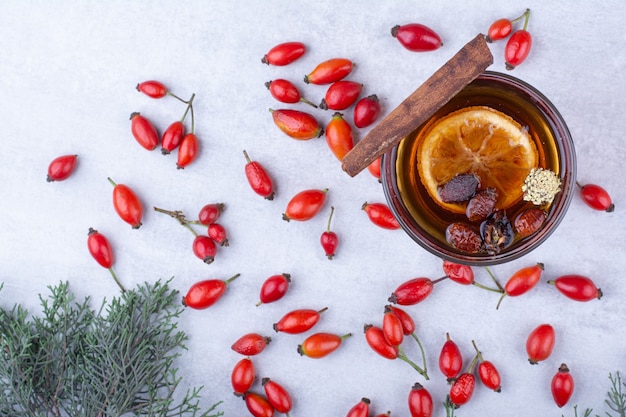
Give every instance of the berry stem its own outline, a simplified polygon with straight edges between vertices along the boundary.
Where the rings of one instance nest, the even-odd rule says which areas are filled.
[[[523,16],[525,20],[524,21],[523,30],[526,30],[528,25],[530,14],[530,9],[526,9],[526,10]]]
[[[166,94],[184,103],[188,104],[189,102],[176,95],[168,90],[167,92],[166,90]]]
[[[185,111],[180,121],[183,123],[188,113],[193,107],[193,101],[195,97],[195,92],[191,97],[187,104]]]
[[[486,270],[496,285],[500,290],[503,294],[504,293],[504,289],[498,281],[497,279],[489,267],[485,267]]]
[[[234,280],[240,276],[240,273],[238,273],[228,279],[223,282],[227,285]]]
[[[423,367],[424,374],[426,375],[426,379],[429,379],[427,375],[427,365],[424,348],[421,342],[417,336],[413,331],[411,335],[416,342],[419,348],[421,354]]]
[[[481,351],[478,348],[474,340],[472,340],[472,344],[475,349],[477,353],[477,355],[480,361],[484,361]]]
[[[514,23],[524,18],[530,14],[530,10],[528,7],[524,12],[524,13],[514,19],[511,20],[511,23]]]
[[[427,380],[429,380],[429,378],[427,374],[425,369],[423,369],[416,364],[407,357],[403,350],[399,347],[398,348],[399,352],[398,357],[398,359],[400,359],[407,363],[412,367],[421,375]]]
[[[503,293],[503,290],[489,287],[475,281],[471,283],[479,288],[494,292],[499,293]]]
[[[117,184],[109,177],[107,177],[107,179],[113,187],[117,186]]]
[[[126,290],[119,280],[112,267],[108,268],[108,269],[117,285],[118,285],[122,292],[123,293],[127,292],[126,291]]]
[[[332,218],[333,216],[334,210],[334,206],[331,206],[331,210],[330,215],[328,221],[327,228],[327,232],[329,232],[331,231],[330,227]]]
[[[183,212],[178,210],[174,211],[171,211],[156,207],[153,207],[155,211],[166,214],[175,219],[183,226],[189,230],[194,236],[198,236],[198,233],[191,227],[189,223],[193,223],[186,220],[185,216]]]

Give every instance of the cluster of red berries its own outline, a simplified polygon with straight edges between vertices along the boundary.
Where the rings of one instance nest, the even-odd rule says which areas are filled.
[[[526,60],[530,52],[532,44],[532,37],[530,33],[527,29],[530,15],[530,9],[526,9],[524,13],[515,19],[502,18],[493,22],[488,29],[486,38],[487,42],[492,42],[508,38],[504,51],[505,63],[506,70],[512,70]],[[522,28],[513,32],[513,25],[522,19],[524,20]]]

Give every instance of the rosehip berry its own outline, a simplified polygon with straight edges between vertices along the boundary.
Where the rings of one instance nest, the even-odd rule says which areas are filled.
[[[599,289],[590,278],[580,275],[573,274],[571,275],[564,275],[552,280],[546,281],[550,284],[553,284],[560,293],[573,300],[583,302],[590,301],[596,299],[601,299],[603,294],[600,288]]]
[[[507,42],[505,49],[505,64],[507,70],[512,70],[526,60],[530,52],[532,44],[532,37],[529,31],[523,30],[519,30],[514,32]]]
[[[407,281],[399,285],[389,298],[388,301],[395,304],[404,305],[414,305],[426,299],[432,292],[435,281],[433,281],[429,278],[423,277],[419,277]]]
[[[364,397],[356,404],[350,409],[346,415],[346,417],[369,417],[370,407],[370,400]]]
[[[391,33],[394,38],[397,38],[401,45],[410,51],[417,52],[421,52],[432,51],[440,48],[443,44],[438,34],[430,28],[422,24],[416,23],[410,23],[403,25],[396,25],[391,29]]]
[[[267,65],[282,66],[288,65],[298,59],[306,52],[306,48],[304,44],[300,42],[284,42],[273,47],[264,55],[261,61]]]
[[[555,343],[555,330],[550,324],[541,324],[534,329],[529,335],[526,342],[526,349],[528,356],[529,363],[533,365],[548,358],[551,354]]]
[[[185,129],[183,123],[180,121],[175,121],[168,126],[164,132],[162,136],[161,143],[162,144],[161,153],[164,155],[168,155],[180,145],[184,136],[184,131]]]
[[[344,340],[351,336],[351,332],[341,336],[331,333],[321,332],[319,333],[315,333],[307,337],[297,348],[298,353],[302,356],[305,356],[316,359],[324,357],[337,350],[342,344]]]
[[[303,333],[311,329],[319,320],[323,312],[327,310],[327,307],[326,307],[318,311],[311,309],[300,309],[291,311],[287,313],[277,322],[273,324],[273,327],[276,332],[281,332],[289,334],[298,334]]]
[[[288,203],[286,209],[282,216],[283,220],[288,221],[294,220],[299,221],[306,221],[311,219],[319,213],[325,202],[328,189],[318,190],[320,189],[311,189],[298,192]]]
[[[339,240],[337,234],[330,229],[331,222],[333,215],[334,211],[334,207],[331,207],[331,211],[328,222],[326,231],[323,232],[320,237],[320,243],[328,259],[332,259],[335,255],[336,250],[338,246]]]
[[[360,99],[355,105],[353,113],[353,118],[355,126],[359,128],[364,128],[369,126],[375,122],[379,117],[382,111],[380,102],[376,94],[374,94]]]
[[[398,345],[393,345],[388,342],[382,329],[381,328],[367,323],[364,327],[364,332],[366,341],[373,351],[377,353],[384,358],[392,360],[397,359],[399,354],[399,349]]]
[[[438,364],[440,370],[449,383],[453,382],[461,372],[463,364],[463,360],[461,352],[458,346],[450,337],[448,333],[446,333],[446,338],[439,355]]]
[[[551,383],[551,392],[556,405],[560,408],[567,404],[573,393],[574,389],[574,380],[567,365],[563,362],[560,366],[557,372],[553,377]]]
[[[229,243],[226,230],[223,226],[217,223],[213,223],[208,226],[207,232],[208,230],[208,236],[214,241],[221,246],[229,246]]]
[[[273,417],[275,412],[274,408],[270,403],[266,397],[260,394],[249,391],[242,395],[248,410],[253,417]]]
[[[177,169],[183,169],[189,165],[197,159],[198,153],[199,143],[197,137],[194,133],[187,133],[183,138],[180,144],[177,157],[177,164],[176,162]]]
[[[443,264],[443,269],[444,273],[448,278],[457,283],[464,285],[471,285],[474,281],[474,275],[473,271],[472,266],[455,263],[444,259]]]
[[[382,325],[382,330],[385,338],[387,342],[391,345],[395,346],[399,346],[402,342],[404,338],[404,327],[401,319],[396,313],[390,306],[386,306],[384,310]]]
[[[137,84],[136,89],[146,95],[152,98],[157,99],[165,97],[168,91],[164,84],[158,81],[152,80],[148,80],[150,81],[145,81]]]
[[[87,242],[88,249],[91,256],[103,267],[108,269],[114,280],[123,293],[126,290],[118,279],[112,267],[114,262],[114,259],[112,247],[107,237],[93,228],[89,228]]]
[[[244,156],[247,162],[245,166],[245,175],[250,186],[254,192],[268,200],[273,200],[274,196],[274,188],[273,181],[263,166],[259,162],[251,160],[246,150],[243,150]]]
[[[241,274],[237,274],[226,280],[212,279],[204,280],[197,282],[191,286],[182,300],[183,306],[195,309],[205,309],[213,305],[223,296],[227,289],[227,286]]]
[[[604,188],[594,184],[588,184],[584,185],[578,184],[580,190],[580,194],[584,202],[590,207],[596,210],[610,212],[614,211],[615,207],[609,194]]]
[[[490,26],[487,32],[487,35],[485,40],[489,43],[506,38],[512,31],[512,21],[506,18],[502,18],[493,22]]]
[[[51,161],[48,167],[47,176],[47,182],[62,181],[70,177],[74,171],[76,166],[77,160],[77,155],[68,155],[60,156],[56,158]]]
[[[272,303],[282,298],[286,293],[289,288],[289,284],[291,283],[291,279],[290,274],[284,273],[283,274],[273,275],[266,279],[262,284],[259,297],[260,301],[255,305],[259,306],[262,304]]]
[[[535,287],[539,281],[542,273],[544,269],[544,265],[541,263],[537,263],[536,265],[529,267],[522,268],[517,271],[509,278],[504,287],[504,292],[500,298],[496,307],[498,308],[502,299],[506,296],[514,297],[522,295],[526,293]]]
[[[207,264],[211,264],[214,260],[214,258],[217,252],[217,247],[214,241],[209,236],[203,235],[197,235],[194,239],[192,246],[193,254]]]
[[[470,400],[473,395],[474,390],[475,386],[475,376],[471,372],[467,372],[460,375],[453,383],[450,390],[450,399],[453,404],[457,407],[466,404]]]
[[[342,113],[336,112],[326,126],[325,134],[328,147],[336,158],[341,161],[344,157],[354,146],[354,141],[351,127],[348,121],[345,120]]]
[[[231,349],[243,355],[252,356],[256,355],[262,352],[271,341],[270,337],[263,336],[257,333],[249,333],[242,336],[232,344]]]
[[[132,229],[137,229],[141,227],[142,223],[141,222],[143,214],[143,206],[136,193],[129,187],[123,184],[116,184],[111,178],[107,178],[113,187],[113,205],[116,212],[122,220],[131,225]]]
[[[231,384],[235,394],[241,395],[248,391],[253,385],[255,378],[255,368],[251,358],[243,358],[235,365],[231,373]]]
[[[134,112],[130,114],[131,126],[131,133],[138,143],[146,150],[151,151],[157,147],[159,143],[159,136],[153,124],[138,112]]]
[[[411,389],[408,398],[408,405],[411,417],[431,417],[433,410],[433,402],[432,397],[428,390],[418,383],[415,383]]]
[[[322,110],[344,110],[346,109],[356,102],[362,90],[363,85],[357,82],[344,80],[340,80],[333,83],[329,86],[319,106]]]
[[[297,110],[289,109],[270,109],[274,123],[283,133],[292,138],[298,140],[309,140],[321,136],[323,132],[323,129],[315,117],[308,113]]]
[[[261,382],[265,392],[266,397],[275,410],[288,416],[292,406],[292,401],[291,396],[287,390],[280,384],[268,378],[263,378]]]
[[[351,60],[344,58],[333,58],[319,64],[308,74],[304,78],[304,82],[319,85],[330,84],[340,80],[347,76],[353,70],[353,63]]]
[[[372,223],[382,228],[392,230],[400,229],[400,225],[390,209],[386,204],[382,203],[369,203],[365,202],[362,206],[362,210],[364,210]]]
[[[275,79],[265,83],[265,85],[275,99],[283,103],[296,104],[294,103],[302,102],[317,108],[318,106],[303,97],[297,87],[291,82],[285,79]]]
[[[371,175],[373,176],[380,181],[381,181],[381,157],[377,157],[373,162],[369,164],[367,168]]]
[[[211,203],[203,206],[199,212],[198,217],[198,221],[202,224],[207,226],[213,223],[215,223],[225,209],[225,204],[221,203]]]

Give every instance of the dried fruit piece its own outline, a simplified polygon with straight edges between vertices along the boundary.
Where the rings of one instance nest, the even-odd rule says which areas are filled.
[[[504,211],[499,210],[481,224],[480,230],[484,245],[485,248],[489,254],[497,254],[504,248],[511,244],[514,236],[513,229]]]
[[[469,173],[471,174],[461,174],[457,175],[442,185],[438,190],[441,200],[446,203],[460,203],[468,200],[474,196],[478,187],[480,186],[480,179],[477,175]]]
[[[466,209],[466,215],[471,222],[483,220],[487,218],[494,213],[496,207],[498,196],[497,189],[490,187],[476,193],[468,202]]]
[[[514,220],[514,228],[517,234],[522,237],[530,236],[539,230],[547,218],[547,214],[544,210],[537,208],[530,208],[520,213]]]
[[[482,247],[482,241],[480,236],[472,227],[467,224],[459,222],[456,222],[449,225],[446,230],[446,238],[447,242],[460,251],[468,253],[478,253]]]

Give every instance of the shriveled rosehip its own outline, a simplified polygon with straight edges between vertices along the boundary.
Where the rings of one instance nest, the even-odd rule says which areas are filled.
[[[351,408],[346,415],[346,417],[369,417],[370,407],[370,399],[363,397],[360,401]]]
[[[392,230],[400,229],[400,225],[390,209],[386,204],[382,203],[371,203],[365,202],[361,207],[366,213],[371,222],[376,225],[382,228]]]
[[[195,283],[191,286],[182,300],[183,306],[195,309],[205,309],[215,304],[223,296],[227,289],[227,286],[241,274],[237,274],[226,280],[214,279],[203,280]]]
[[[411,389],[408,398],[408,406],[411,417],[431,417],[433,412],[433,402],[432,397],[428,390],[419,383],[415,383]]]
[[[390,306],[386,306],[384,310],[383,317],[382,325],[381,327],[385,338],[387,342],[393,346],[399,346],[402,342],[404,338],[404,329],[402,321],[396,313]]]
[[[266,82],[265,84],[273,98],[281,102],[292,104],[302,102],[317,108],[318,106],[307,99],[303,98],[299,90],[291,81],[284,79],[276,79]]]
[[[553,377],[551,381],[551,392],[556,405],[560,408],[566,405],[573,393],[575,384],[572,376],[568,367],[565,363],[562,363],[557,372]]]
[[[315,117],[308,113],[297,110],[289,109],[270,109],[274,123],[283,133],[292,138],[298,140],[308,140],[319,137],[323,134],[323,129]]]
[[[178,150],[177,159],[177,164],[176,162],[177,169],[183,169],[195,161],[198,155],[199,148],[199,144],[197,136],[193,133],[187,133],[183,138],[181,142]]]
[[[248,410],[253,417],[273,417],[275,412],[274,408],[266,397],[260,394],[251,391],[247,391],[243,396],[244,401]]]
[[[455,248],[466,253],[477,253],[482,249],[483,245],[482,240],[478,232],[477,232],[468,224],[460,222],[454,222],[449,225],[446,230],[446,241]]]
[[[446,339],[440,351],[438,361],[439,369],[449,383],[452,383],[461,372],[463,364],[463,358],[460,350],[457,344],[450,338],[449,333],[446,333]]]
[[[288,415],[292,408],[292,401],[291,396],[284,386],[268,378],[263,378],[261,382],[265,392],[266,397],[275,410]]]
[[[277,322],[273,324],[273,327],[276,332],[281,332],[289,334],[298,334],[303,333],[311,329],[320,319],[322,313],[328,309],[326,307],[320,310],[306,309],[299,309],[288,312]]]
[[[432,51],[440,48],[443,44],[438,34],[430,28],[422,24],[416,23],[411,23],[403,25],[397,25],[392,28],[391,31],[392,36],[396,38],[405,49],[414,52],[421,52]]]
[[[122,220],[131,225],[132,229],[138,229],[142,224],[141,222],[143,214],[143,205],[135,192],[131,188],[124,184],[116,184],[111,178],[107,178],[113,187],[112,199],[114,208],[116,212]]]
[[[596,299],[601,299],[603,293],[590,278],[580,275],[572,274],[570,275],[564,275],[552,280],[546,281],[550,284],[553,284],[560,293],[573,300],[583,302],[590,301]]]
[[[207,226],[213,223],[215,223],[225,209],[225,204],[221,203],[211,203],[202,207],[198,215],[198,221],[202,224]]]
[[[256,305],[259,306],[262,304],[272,303],[282,298],[286,293],[289,288],[291,280],[290,274],[286,273],[273,275],[264,280],[260,290],[259,301]]]
[[[168,155],[180,145],[184,136],[185,129],[182,121],[175,121],[168,126],[162,135],[161,144],[162,145],[161,152],[164,155]]]
[[[325,202],[328,189],[318,190],[320,189],[309,189],[297,193],[288,203],[285,211],[282,216],[283,220],[288,221],[294,220],[299,221],[306,221],[311,219],[319,213]]]
[[[246,357],[240,360],[234,367],[231,373],[231,384],[235,394],[241,395],[248,391],[253,385],[255,378],[255,368],[251,359]]]
[[[551,354],[554,347],[556,336],[554,328],[549,324],[541,324],[531,331],[531,332],[527,338],[526,345],[526,350],[528,357],[529,363],[534,365],[548,358]]]
[[[208,236],[214,241],[221,246],[229,246],[229,243],[226,230],[221,224],[217,223],[212,223],[207,227]]]
[[[134,112],[130,114],[131,126],[131,133],[138,143],[146,150],[151,151],[157,147],[159,143],[159,136],[156,129],[150,120],[141,115],[139,112]]]
[[[392,293],[388,300],[391,303],[402,305],[414,305],[424,300],[432,293],[433,287],[435,282],[429,278],[423,277],[414,278],[399,285]]]
[[[158,81],[153,80],[149,80],[137,84],[136,89],[146,95],[152,98],[157,99],[162,98],[166,96],[168,91],[165,85]]]
[[[474,273],[472,267],[468,265],[461,264],[446,260],[443,260],[443,269],[444,273],[448,278],[457,283],[464,285],[471,285],[474,281]]]
[[[326,110],[342,110],[346,109],[356,102],[362,90],[363,85],[357,82],[345,80],[341,80],[333,83],[329,86],[319,106],[319,108]]]
[[[340,161],[344,158],[344,157],[354,146],[354,142],[352,128],[347,120],[345,120],[342,113],[336,112],[326,126],[325,133],[326,141],[329,148],[335,157]]]
[[[332,58],[319,64],[308,74],[304,78],[304,82],[319,85],[330,84],[346,77],[353,70],[353,63],[351,60],[344,58]]]
[[[527,237],[537,232],[542,226],[544,224],[548,214],[543,210],[539,208],[530,208],[521,212],[515,219],[513,225],[517,234],[522,237]]]
[[[475,194],[477,189],[480,185],[480,178],[474,174],[459,174],[454,177],[442,185],[438,190],[441,200],[447,203],[459,203],[467,201]]]
[[[501,250],[509,246],[513,242],[514,234],[513,228],[504,210],[498,210],[480,224],[480,232],[484,247],[488,254],[494,255],[500,253]]]
[[[460,375],[452,384],[450,391],[450,399],[453,404],[457,407],[466,404],[470,400],[473,395],[474,390],[475,386],[475,377],[473,373],[469,372],[465,372]]]
[[[208,236],[204,235],[197,235],[194,239],[192,245],[192,249],[195,256],[200,259],[207,264],[211,264],[214,260],[214,258],[217,252],[217,247],[213,239]]]
[[[580,190],[580,194],[584,202],[590,207],[596,210],[610,212],[614,212],[615,206],[608,192],[603,188],[598,185],[592,184],[586,184],[584,185],[578,184]]]
[[[232,344],[231,349],[238,353],[248,356],[253,356],[258,354],[262,352],[267,346],[271,341],[270,337],[263,336],[257,333],[247,333],[239,338]]]
[[[497,189],[490,187],[487,188],[479,191],[468,201],[466,208],[466,215],[469,221],[474,222],[486,219],[495,212],[498,196]]]
[[[302,356],[305,356],[316,359],[324,357],[337,350],[342,344],[344,340],[351,336],[351,332],[340,336],[332,333],[322,332],[315,333],[307,337],[297,348],[298,353]]]
[[[334,206],[333,206],[330,213],[327,228],[320,236],[320,243],[328,259],[333,259],[334,256],[339,243],[339,239],[336,233],[332,231],[330,227],[332,219],[334,212]]]
[[[353,120],[356,127],[363,128],[370,126],[380,117],[382,110],[380,102],[377,95],[373,94],[358,100],[353,111]]]
[[[281,43],[271,48],[263,57],[261,61],[265,64],[277,66],[284,66],[293,62],[302,56],[306,51],[305,45],[301,42],[291,41],[293,42],[287,42]]]
[[[77,163],[77,155],[73,154],[71,155],[66,155],[60,156],[56,158],[51,161],[48,167],[47,176],[47,182],[62,181],[70,177],[74,171]]]

